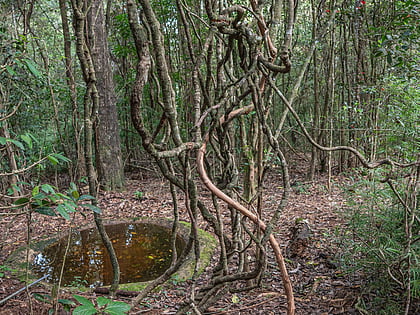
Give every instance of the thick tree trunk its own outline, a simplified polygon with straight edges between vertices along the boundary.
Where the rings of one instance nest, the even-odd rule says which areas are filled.
[[[92,56],[93,44],[96,40],[92,21],[104,21],[103,8],[99,10],[97,5],[102,4],[102,0],[94,0],[95,5],[91,7],[84,1],[72,2],[72,7],[74,15],[74,21],[77,53],[80,61],[84,79],[87,87],[84,99],[84,115],[85,121],[84,125],[85,129],[85,160],[88,178],[89,188],[89,192],[92,196],[97,197],[97,173],[93,161],[93,146],[92,142],[94,134],[94,127],[99,125],[97,121],[99,118],[97,113],[101,110],[101,104],[102,100],[98,88],[98,79],[94,63],[94,59]],[[94,212],[94,219],[102,240],[110,256],[112,266],[114,274],[111,291],[115,291],[119,285],[120,271],[117,258],[111,242],[105,230],[100,214]],[[107,135],[106,139],[112,138],[112,135]],[[105,31],[99,38],[104,38]]]
[[[110,59],[110,55],[107,40],[107,35],[104,12],[104,1],[100,0],[94,0],[92,6],[89,16],[89,26],[88,30],[93,62],[97,79],[96,84],[99,97],[98,120],[95,127],[96,142],[95,150],[99,184],[104,188],[109,190],[122,188],[124,184],[123,161],[122,163],[118,120],[118,116],[116,106],[116,98]]]

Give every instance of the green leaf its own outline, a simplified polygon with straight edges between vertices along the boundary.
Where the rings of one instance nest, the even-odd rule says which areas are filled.
[[[47,158],[53,165],[56,165],[60,162],[52,155],[48,155]]]
[[[13,204],[18,206],[21,205],[25,204],[29,202],[29,198],[23,197],[24,198],[20,198],[16,200]]]
[[[44,199],[48,197],[43,193],[41,192],[39,193],[38,193],[32,196],[34,200],[35,200],[39,201]]]
[[[23,150],[24,150],[24,145],[19,141],[12,139],[6,139],[7,142],[10,142],[17,146],[19,148]]]
[[[98,207],[94,205],[90,204],[83,204],[81,205],[84,209],[85,208],[89,209],[96,213],[101,214],[102,212],[102,210]]]
[[[71,213],[76,211],[76,209],[77,205],[74,202],[70,201],[71,202],[67,202],[63,203],[63,205],[67,210],[67,211]]]
[[[67,163],[72,161],[60,153],[54,153],[49,155],[52,156],[58,161],[66,162]]]
[[[95,197],[94,197],[90,195],[83,195],[78,198],[79,201],[86,200],[95,200]]]
[[[92,304],[92,306],[84,305],[83,305],[74,309],[72,314],[75,315],[92,315],[97,313],[97,311]]]
[[[54,194],[55,192],[54,188],[52,188],[54,187],[48,184],[44,184],[42,185],[41,186],[41,190],[45,192],[46,193]]]
[[[7,139],[3,137],[0,137],[0,145],[5,145],[7,141]]]
[[[76,303],[74,301],[66,299],[58,299],[58,302],[63,305],[76,305]]]
[[[80,304],[89,306],[94,307],[94,304],[88,299],[82,296],[78,295],[73,295],[73,296]]]
[[[128,304],[123,302],[115,301],[111,301],[107,306],[104,311],[107,313],[114,315],[121,315],[125,314],[130,310],[131,306]]]
[[[15,76],[16,74],[16,72],[9,66],[4,67],[6,68],[6,71],[10,74],[8,75]]]
[[[70,190],[72,191],[76,190],[77,192],[77,187],[75,183],[73,182],[71,182],[70,185]]]
[[[42,75],[36,67],[36,66],[31,60],[27,59],[23,59],[23,61],[25,64],[28,70],[37,78],[41,78]]]
[[[56,209],[59,214],[64,218],[67,220],[70,220],[70,217],[68,212],[67,211],[66,207],[62,204],[58,205]]]
[[[27,134],[23,135],[21,135],[20,138],[27,144],[30,149],[32,149],[33,145],[32,138]]]
[[[47,196],[48,200],[53,204],[59,203],[60,199],[61,200],[56,194],[52,194],[52,195]]]
[[[80,195],[78,191],[77,190],[73,190],[71,193],[73,197],[73,198],[77,200],[78,199]]]
[[[98,297],[97,299],[97,303],[99,307],[101,307],[113,301],[104,297]]]
[[[30,133],[26,133],[24,134],[30,138],[32,143],[40,144],[39,143],[39,142],[37,138],[33,135]]]
[[[44,294],[34,293],[33,296],[36,300],[46,303],[51,303],[52,297],[50,295],[46,294]]]
[[[56,216],[56,214],[52,208],[50,207],[39,207],[34,210],[34,211],[43,215],[54,216]]]
[[[33,197],[39,194],[39,188],[41,187],[37,186],[34,186],[36,187],[33,187],[32,191],[32,195]]]
[[[62,193],[57,193],[56,195],[60,197],[65,200],[72,200],[71,197],[68,196]]]

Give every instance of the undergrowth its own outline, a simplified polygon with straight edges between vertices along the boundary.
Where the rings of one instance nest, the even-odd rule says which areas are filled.
[[[418,177],[413,174],[402,174],[396,179],[391,180],[388,175],[383,175],[380,170],[376,170],[352,179],[352,183],[345,188],[347,195],[347,208],[345,212],[347,224],[343,231],[341,263],[343,270],[351,276],[360,280],[360,294],[356,306],[361,314],[382,314],[386,315],[411,314],[419,314],[420,288],[420,235],[419,212],[417,200],[416,181]]]

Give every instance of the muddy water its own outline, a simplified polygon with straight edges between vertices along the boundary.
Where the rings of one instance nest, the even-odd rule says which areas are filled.
[[[156,278],[169,268],[172,259],[171,240],[171,230],[155,224],[141,223],[118,223],[120,224],[107,225],[106,229],[111,239],[118,258],[121,271],[121,283],[128,283],[148,281]],[[96,229],[88,229],[74,232],[71,236],[70,244],[65,263],[62,285],[73,286],[81,285],[88,286],[107,285],[111,284],[113,275],[109,257],[101,241]],[[40,276],[48,274],[48,281],[56,282],[61,269],[66,248],[68,237],[64,238],[49,246],[35,258],[33,265],[33,272]],[[186,244],[181,237],[177,237],[176,244],[178,254]]]

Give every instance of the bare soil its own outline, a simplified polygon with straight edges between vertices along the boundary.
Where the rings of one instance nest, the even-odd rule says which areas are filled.
[[[357,302],[360,286],[358,278],[354,275],[350,277],[343,274],[340,268],[339,257],[340,253],[339,242],[340,231],[343,225],[342,212],[345,207],[345,200],[340,187],[347,179],[343,176],[332,176],[330,190],[326,176],[319,176],[315,182],[306,182],[306,167],[296,163],[291,169],[293,191],[286,209],[282,214],[275,231],[275,235],[286,256],[287,247],[293,240],[293,229],[299,221],[306,220],[311,232],[303,247],[287,260],[296,300],[296,314],[302,315],[313,314],[358,314],[354,307]],[[173,203],[167,182],[157,176],[154,171],[130,172],[125,192],[100,192],[100,205],[104,213],[104,218],[117,219],[137,217],[172,217]],[[286,303],[280,275],[273,257],[270,252],[269,261],[262,286],[250,292],[224,296],[217,304],[212,306],[206,314],[286,314]],[[29,230],[26,215],[16,216],[3,216],[0,220],[0,266],[4,264],[8,256],[19,247],[26,245],[28,231],[33,243],[67,230],[70,223],[61,218],[33,214]],[[174,314],[179,306],[191,292],[191,283],[187,281],[182,283],[170,283],[147,297],[141,304],[133,307],[129,314]],[[0,306],[0,314],[47,314],[52,305],[38,301],[32,297],[34,293],[50,294],[50,289],[42,283],[31,287]],[[264,211],[269,215],[277,206],[282,192],[280,175],[274,171],[266,178],[264,194],[265,198]],[[0,278],[0,301],[23,287],[25,283],[6,271],[5,276]],[[92,222],[91,214],[84,218],[79,214],[73,223],[75,227],[81,227]],[[180,196],[181,219],[187,220],[188,216],[183,206],[184,198]],[[93,300],[99,294],[92,292],[77,292]],[[72,293],[62,290],[59,298],[72,299]],[[131,297],[118,296],[118,300],[130,303]],[[205,272],[196,285],[206,281],[207,277]],[[207,230],[206,224],[201,222],[200,227]],[[136,192],[142,192],[142,200]],[[61,309],[60,314],[69,314]]]

